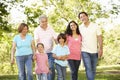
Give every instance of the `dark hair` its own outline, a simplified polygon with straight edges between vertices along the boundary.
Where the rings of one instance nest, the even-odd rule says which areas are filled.
[[[37,43],[37,49],[39,45],[42,45],[44,49],[44,44],[42,43]]]
[[[66,42],[66,35],[64,33],[60,33],[57,38],[58,43],[59,43],[59,39],[62,39],[60,38],[64,39],[64,42]]]
[[[77,26],[76,33],[79,34],[80,34],[79,28],[78,24],[74,21],[70,21],[68,25],[67,26],[65,33],[65,34],[73,36],[71,35],[73,35],[72,31],[70,27],[70,24],[73,23]]]
[[[21,33],[24,27],[28,27],[26,28],[29,29],[27,24],[23,23],[21,23],[18,28],[18,32]]]
[[[87,16],[89,15],[85,12],[80,12],[78,15],[79,20],[80,19],[80,15],[83,14],[85,14]]]

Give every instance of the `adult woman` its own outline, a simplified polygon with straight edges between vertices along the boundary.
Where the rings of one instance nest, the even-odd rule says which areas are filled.
[[[27,34],[28,33],[28,29],[29,29],[27,24],[23,23],[21,23],[18,28],[18,30],[19,34],[18,34],[14,37],[12,46],[11,55],[11,64],[15,63],[14,62],[14,53],[16,57],[17,67],[18,65],[19,76],[19,80],[26,80],[26,70],[27,72],[27,79],[29,80],[33,80],[32,73],[32,56],[35,51],[34,43],[33,39],[31,35]],[[16,55],[15,53],[16,50]]]
[[[70,21],[65,32],[65,33],[67,36],[67,42],[70,52],[68,59],[69,67],[70,65],[71,75],[71,80],[78,80],[78,74],[79,66],[81,62],[81,36],[79,31],[79,27],[77,23],[74,21]]]

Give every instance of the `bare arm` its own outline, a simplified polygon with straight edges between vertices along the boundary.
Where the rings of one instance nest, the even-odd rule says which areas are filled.
[[[14,56],[16,49],[15,50],[16,46],[16,43],[14,41],[12,44],[11,57],[11,64],[14,64]]]
[[[103,54],[103,44],[102,35],[100,35],[96,38],[98,38],[98,42],[99,46],[98,56],[101,57]]]
[[[36,60],[36,55],[34,53],[33,58],[33,60]]]
[[[67,59],[68,57],[68,55],[60,56],[56,56],[56,54],[53,54],[53,57],[58,60],[63,60],[63,61]]]
[[[46,64],[49,70],[49,73],[51,73],[51,72],[48,61],[47,59]]]
[[[31,46],[34,54],[36,52],[35,45],[34,39],[33,41],[32,39],[32,43]]]
[[[55,43],[58,44],[58,43],[57,39],[54,39]]]
[[[37,45],[38,41],[38,39],[36,39],[35,42],[35,47]]]
[[[63,61],[67,59],[68,57],[68,55],[63,55],[65,56],[61,56],[61,60],[63,60]]]

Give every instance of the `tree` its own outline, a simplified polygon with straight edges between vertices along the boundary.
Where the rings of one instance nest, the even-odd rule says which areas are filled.
[[[24,12],[27,16],[27,23],[31,28],[32,30],[30,31],[33,31],[34,27],[37,27],[39,23],[38,20],[39,16],[44,12],[41,10],[41,7],[35,3],[36,4],[32,4],[31,7],[25,7],[25,12]]]
[[[104,36],[103,34],[104,40],[103,38],[104,42],[104,51],[103,49],[104,53],[103,56],[100,62],[102,65],[110,65],[108,64],[113,65],[120,64],[120,52],[119,54],[120,46],[119,48],[120,40],[120,30],[119,32],[120,28],[120,25],[118,25],[114,26],[114,29],[109,30],[111,31],[104,32]]]
[[[79,23],[80,23],[77,17],[79,12],[81,11],[85,11],[88,12],[89,15],[91,15],[90,20],[94,21],[98,18],[104,18],[102,17],[106,18],[109,17],[108,13],[110,13],[103,10],[102,11],[102,7],[97,3],[86,0],[70,0],[72,1],[68,0],[57,0],[59,1],[52,0],[46,1],[48,0],[42,0],[44,1],[39,1],[35,4],[37,5],[34,5],[34,8],[26,8],[25,14],[27,14],[29,22],[28,20],[28,23],[34,22],[36,25],[35,21],[36,22],[35,20],[37,17],[39,15],[34,15],[39,13],[40,15],[40,11],[37,10],[41,10],[44,12],[42,13],[48,14],[49,20],[50,25],[52,25],[54,29],[58,32],[63,32],[65,30],[66,26],[70,20],[74,20],[78,22]],[[38,6],[37,4],[39,3],[42,2],[42,6],[41,4],[38,8],[37,6]],[[28,15],[32,15],[32,17],[30,16]],[[33,19],[34,17],[35,19]]]
[[[0,3],[0,7],[1,5],[0,10],[0,36],[2,36],[3,31],[10,31],[10,28],[8,26],[7,28],[8,24],[7,17],[9,14],[7,10],[6,11],[7,5],[1,2]]]

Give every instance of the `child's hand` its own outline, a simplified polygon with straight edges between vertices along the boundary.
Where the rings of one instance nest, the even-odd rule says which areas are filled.
[[[50,69],[49,68],[49,72],[47,73],[52,73]]]
[[[64,61],[67,59],[66,56],[61,56],[61,60]]]
[[[59,60],[60,60],[60,56],[56,56],[56,59]]]

